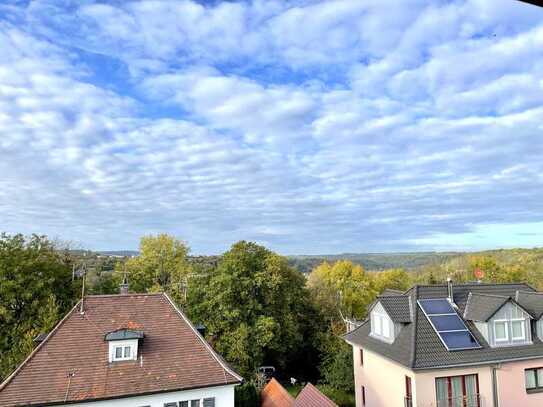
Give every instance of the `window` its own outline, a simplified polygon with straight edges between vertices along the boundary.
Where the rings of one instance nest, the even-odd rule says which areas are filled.
[[[390,324],[388,316],[377,312],[372,312],[372,325],[371,330],[374,335],[382,337],[389,339],[392,337],[390,328]]]
[[[189,407],[189,401],[180,401],[179,403],[179,407]]]
[[[193,407],[200,407],[200,400],[198,399],[194,400],[191,400],[190,406]]]
[[[539,392],[543,392],[543,368],[534,368],[530,369],[525,369],[525,381],[526,391],[529,393]]]
[[[405,376],[405,406],[408,407],[412,407],[412,386],[411,379],[409,376]]]
[[[132,359],[132,348],[129,344],[128,346],[114,346],[114,354],[113,361],[131,360]]]
[[[364,349],[360,348],[360,366],[363,366],[364,362],[364,359],[363,350]]]
[[[164,407],[177,407],[177,403],[175,402],[167,402],[169,403],[164,403]]]
[[[524,320],[514,320],[511,322],[512,328],[512,339],[515,340],[524,340],[525,338],[525,325]]]
[[[138,356],[138,340],[116,340],[109,342],[109,362],[125,361],[132,360],[136,360]]]
[[[209,398],[204,398],[203,401],[203,407],[215,407],[215,398],[213,397]]]
[[[466,406],[471,407],[480,407],[479,386],[477,374],[458,376],[435,378],[436,387],[436,407],[462,407]]]
[[[508,341],[508,330],[507,321],[503,320],[498,320],[500,321],[494,321],[494,336],[496,341]]]
[[[361,388],[361,392],[362,406],[365,406],[366,404],[365,388],[363,385]]]

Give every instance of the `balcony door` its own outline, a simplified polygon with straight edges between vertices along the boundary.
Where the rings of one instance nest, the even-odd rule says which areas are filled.
[[[473,375],[453,376],[436,378],[436,400],[437,407],[480,407],[478,376],[474,373]]]

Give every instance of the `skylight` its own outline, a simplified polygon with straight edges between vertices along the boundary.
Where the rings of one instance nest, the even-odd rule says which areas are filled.
[[[426,299],[417,301],[423,312],[444,345],[448,351],[464,350],[469,349],[476,349],[481,347],[475,338],[468,329],[451,305],[448,299]]]

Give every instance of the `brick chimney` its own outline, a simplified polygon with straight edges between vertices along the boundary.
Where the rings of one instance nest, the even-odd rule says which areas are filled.
[[[123,279],[123,281],[120,286],[120,294],[123,295],[127,295],[129,291],[129,284],[128,284],[126,276]]]

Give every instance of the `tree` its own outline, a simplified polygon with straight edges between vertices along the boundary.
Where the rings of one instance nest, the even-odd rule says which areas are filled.
[[[339,261],[332,264],[325,262],[316,267],[310,275],[307,284],[314,301],[324,314],[331,321],[341,321],[340,313],[346,317],[362,319],[365,316],[368,305],[373,301],[377,293],[371,276],[365,272],[362,266],[356,265],[349,261]]]
[[[193,320],[203,321],[206,325],[211,339],[217,350],[247,378],[252,378],[257,367],[265,363],[273,364],[279,368],[284,369],[295,354],[304,347],[304,326],[309,305],[307,292],[304,287],[305,281],[301,274],[288,266],[286,259],[252,242],[240,241],[232,246],[224,255],[217,268],[211,275],[200,303],[190,305],[190,314]]]
[[[35,345],[32,340],[37,334],[49,332],[57,322],[74,304],[79,298],[80,281],[72,282],[72,272],[70,262],[63,257],[55,245],[44,236],[33,235],[27,239],[21,234],[14,235],[0,234],[0,355],[0,379],[5,378],[30,352]]]
[[[189,249],[185,243],[167,234],[160,234],[155,236],[151,235],[142,237],[139,246],[140,255],[126,261],[125,265],[118,263],[116,268],[117,276],[121,276],[125,267],[129,278],[130,290],[137,292],[156,292],[163,291],[169,293],[178,304],[184,302],[183,290],[186,277],[191,273],[191,267],[187,260]]]
[[[403,291],[407,290],[410,286],[411,282],[411,279],[408,273],[403,269],[391,269],[380,272],[373,273],[375,289],[378,293],[382,293],[386,289],[391,289]]]

